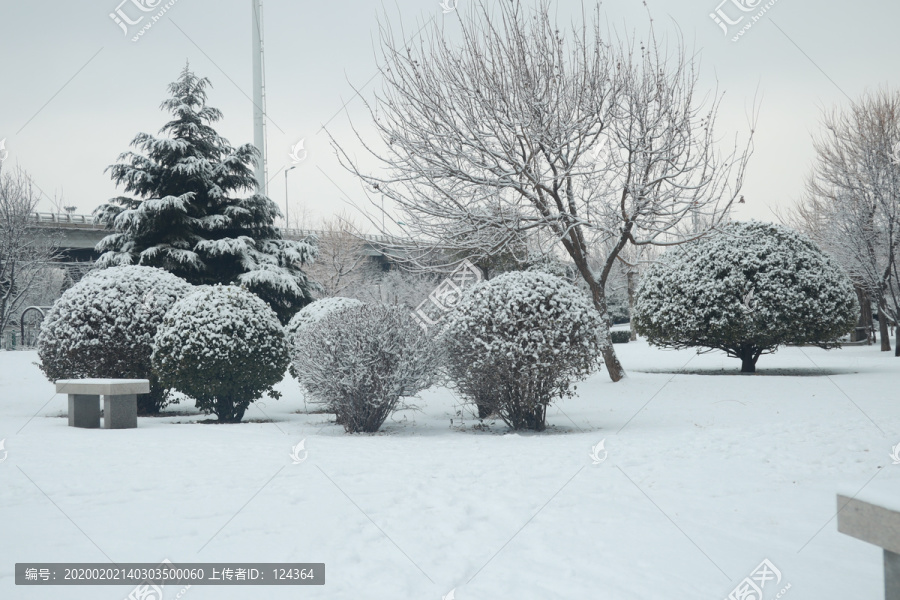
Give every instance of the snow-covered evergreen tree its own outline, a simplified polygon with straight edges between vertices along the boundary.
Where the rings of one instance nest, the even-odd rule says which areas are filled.
[[[785,344],[812,344],[827,348],[836,346],[839,338],[855,326],[858,310],[856,295],[850,280],[831,258],[819,250],[808,238],[784,226],[752,221],[730,223],[714,234],[670,250],[642,276],[632,324],[652,344],[664,347],[717,349],[742,360],[742,372],[754,372],[757,359]]]
[[[97,245],[100,267],[137,264],[165,269],[193,284],[239,284],[268,302],[284,324],[298,310],[312,300],[313,285],[300,267],[316,258],[316,246],[310,242],[283,240],[273,221],[281,213],[270,198],[254,192],[257,184],[252,170],[260,152],[249,143],[235,149],[210,126],[222,118],[220,110],[207,106],[208,79],[198,77],[186,65],[178,80],[169,86],[171,97],[160,106],[175,117],[160,129],[161,138],[140,132],[130,144],[139,151],[124,152],[109,169],[112,179],[132,196],[118,196],[96,210],[97,219],[115,231]]]

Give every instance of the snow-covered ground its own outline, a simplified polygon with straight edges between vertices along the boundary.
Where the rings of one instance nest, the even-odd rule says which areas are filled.
[[[208,562],[325,562],[327,583],[324,587],[191,587],[182,599],[295,598],[440,599],[454,589],[455,599],[722,599],[765,558],[782,572],[780,586],[766,585],[766,600],[790,583],[784,598],[877,598],[882,593],[880,549],[836,532],[836,492],[900,500],[900,469],[888,455],[900,439],[900,360],[869,346],[827,352],[814,348],[788,348],[760,359],[758,375],[738,376],[739,361],[716,354],[655,350],[640,342],[616,346],[630,377],[615,385],[601,372],[579,386],[579,395],[550,409],[550,430],[541,434],[509,434],[499,421],[483,431],[446,389],[432,390],[417,400],[421,410],[398,413],[378,435],[347,435],[324,414],[308,414],[297,385],[288,379],[279,386],[286,396],[249,409],[242,424],[210,425],[198,415],[140,419],[137,430],[91,430],[66,427],[66,401],[34,366],[35,353],[0,351],[0,434],[9,456],[0,465],[0,598],[124,599],[131,587],[15,587],[14,562]],[[290,450],[304,439],[307,459],[295,465]],[[166,598],[175,598],[180,588],[168,587]]]

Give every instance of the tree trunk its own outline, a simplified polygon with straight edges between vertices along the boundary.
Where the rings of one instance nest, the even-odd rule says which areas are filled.
[[[858,342],[862,341],[861,332],[865,330],[866,340],[867,344],[872,344],[872,340],[871,317],[871,305],[868,294],[860,286],[854,286],[857,295],[860,311],[858,322],[851,336],[851,342]]]
[[[755,373],[756,369],[755,365],[758,357],[753,347],[742,347],[740,350],[740,357],[742,362],[741,373]]]
[[[221,398],[216,400],[216,413],[218,421],[222,423],[239,423],[242,419],[246,408],[238,404],[234,400]]]
[[[871,309],[871,299],[866,295],[866,302],[865,313],[867,321],[868,342],[870,345],[875,343],[875,337],[874,316]]]
[[[602,285],[594,279],[592,274],[586,276],[583,270],[582,273],[592,292],[592,297],[595,307],[601,315],[604,324],[604,328],[600,333],[604,339],[604,348],[602,351],[603,360],[610,378],[613,382],[617,382],[625,377],[625,372],[615,352],[612,341],[610,330],[611,324],[604,290]]]
[[[890,338],[888,328],[887,317],[883,309],[882,305],[879,305],[878,310],[879,332],[881,340],[881,351],[890,351],[891,349]]]
[[[637,335],[632,322],[634,313],[635,293],[636,295],[635,282],[637,274],[635,271],[629,268],[626,275],[629,317],[630,329],[630,341],[636,341]]]
[[[611,321],[609,317],[604,285],[597,278],[589,266],[585,254],[570,240],[563,239],[563,243],[574,261],[578,270],[589,287],[594,305],[600,314],[604,324],[604,329],[600,333],[604,339],[604,347],[602,354],[607,371],[612,381],[617,382],[625,377],[625,372],[615,353],[610,333]],[[624,241],[620,241],[620,246],[624,245]],[[614,261],[614,255],[608,262]]]

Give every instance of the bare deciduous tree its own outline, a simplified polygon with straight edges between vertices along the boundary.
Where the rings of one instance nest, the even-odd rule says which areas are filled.
[[[352,218],[344,213],[322,221],[321,227],[315,232],[318,239],[318,256],[315,262],[307,267],[307,272],[311,278],[322,286],[322,297],[342,296],[361,283],[363,264],[367,258],[365,251],[366,242],[360,237],[358,229]]]
[[[787,220],[810,235],[819,245],[833,254],[847,272],[859,292],[875,301],[878,311],[883,350],[889,350],[887,319],[897,321],[900,311],[900,277],[897,261],[900,244],[900,157],[895,149],[900,142],[900,93],[882,89],[865,95],[847,110],[832,109],[823,116],[824,132],[814,142],[817,157],[804,199]]]
[[[56,237],[53,232],[30,226],[30,220],[40,198],[26,172],[20,168],[10,172],[0,170],[0,332],[4,331],[11,321],[25,305],[26,301],[43,290],[49,264],[57,257]]]
[[[381,90],[368,106],[382,145],[359,140],[384,168],[378,172],[364,172],[358,161],[336,142],[342,163],[365,182],[366,188],[389,199],[409,232],[441,249],[466,249],[473,239],[484,240],[484,256],[537,231],[565,249],[589,289],[594,304],[608,322],[605,285],[620,252],[628,245],[665,245],[681,243],[705,232],[684,224],[685,219],[713,227],[721,221],[740,189],[751,146],[737,144],[722,156],[716,149],[714,128],[721,97],[716,94],[709,103],[695,97],[698,81],[697,64],[678,38],[672,51],[650,31],[647,42],[601,35],[599,6],[578,25],[563,33],[550,16],[550,4],[542,3],[535,8],[515,0],[492,5],[480,0],[468,14],[460,14],[461,40],[454,43],[439,25],[426,27],[416,43],[407,43],[386,24],[381,24]],[[610,342],[603,356],[611,378],[616,382],[625,374]]]

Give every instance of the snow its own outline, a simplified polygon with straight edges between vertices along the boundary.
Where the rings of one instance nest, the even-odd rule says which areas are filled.
[[[417,402],[422,412],[398,412],[377,435],[347,435],[324,414],[307,413],[298,385],[289,379],[279,385],[283,399],[252,404],[244,420],[268,421],[228,425],[204,425],[199,414],[139,419],[138,430],[91,430],[66,427],[66,401],[40,373],[32,352],[0,352],[0,433],[9,457],[0,464],[0,505],[3,539],[0,549],[0,598],[122,600],[132,587],[15,588],[13,563],[31,561],[129,562],[278,561],[326,562],[327,584],[321,588],[193,586],[183,594],[184,600],[266,598],[439,599],[454,589],[455,598],[606,598],[614,600],[683,598],[721,600],[765,558],[778,568],[791,588],[783,598],[875,598],[883,596],[881,550],[836,531],[836,493],[850,491],[862,499],[898,496],[900,465],[891,465],[891,447],[899,442],[900,408],[896,399],[899,359],[867,346],[833,350],[787,347],[768,357],[756,375],[737,375],[737,362],[721,353],[696,355],[690,350],[657,350],[640,341],[615,346],[630,376],[614,385],[602,371],[578,386],[578,397],[563,400],[549,410],[547,433],[509,434],[499,422],[482,431],[470,416],[460,419],[458,403],[446,389],[429,390]],[[293,465],[290,449],[304,439],[309,458]],[[605,461],[593,465],[590,450],[604,440]],[[181,589],[168,587],[167,600]],[[166,411],[191,409],[183,403]],[[671,374],[680,369],[704,374]],[[767,586],[765,600],[777,592]]]

